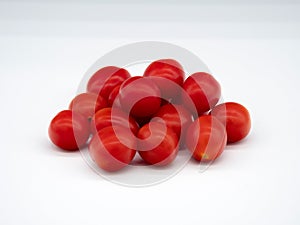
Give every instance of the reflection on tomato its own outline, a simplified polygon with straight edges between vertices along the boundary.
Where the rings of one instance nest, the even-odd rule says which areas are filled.
[[[221,88],[217,80],[211,75],[207,73],[203,72],[199,72],[193,74],[187,78],[183,85],[184,92],[185,91],[191,99],[194,105],[191,105],[189,101],[186,100],[184,95],[182,101],[188,109],[193,110],[193,107],[196,107],[198,115],[199,116],[208,111],[216,105],[220,98],[221,94]]]
[[[101,129],[98,133],[94,135],[89,145],[89,151],[92,158],[98,166],[104,170],[109,171],[116,171],[122,169],[130,163],[134,157],[136,152],[136,140],[132,138],[125,128],[121,127],[106,127]]]
[[[128,71],[122,68],[117,67],[113,66],[108,66],[100,69],[89,79],[87,86],[87,91],[95,94],[100,95],[107,101],[110,93],[115,87],[122,84],[126,79],[130,77],[130,75]]]
[[[179,94],[177,89],[175,85],[173,84],[172,86],[172,82],[180,86],[182,86],[184,78],[184,71],[180,63],[173,59],[161,59],[151,63],[146,69],[143,76],[146,77],[165,78],[163,79],[154,79],[155,83],[157,84],[160,89],[163,98],[167,99],[172,98],[173,98],[178,94]],[[170,82],[166,82],[167,80],[172,81]]]
[[[106,100],[101,97],[91,93],[83,93],[78,95],[70,102],[69,109],[73,111],[81,114],[87,118],[90,119],[95,113],[96,112],[101,109],[107,107],[107,103]]]
[[[129,125],[130,130],[136,135],[139,129],[137,122],[133,119],[133,118],[129,116],[120,109],[116,108],[115,107],[112,111],[112,108],[105,108],[96,112],[96,114],[92,117],[91,124],[91,130],[93,134],[97,133],[97,132],[105,127],[112,126],[123,126],[125,127]]]
[[[190,125],[186,134],[186,146],[192,153],[193,158],[199,161],[203,161],[205,162],[214,160],[221,155],[226,145],[227,139],[226,130],[222,123],[216,118],[210,115],[201,116]]]
[[[251,126],[251,122],[250,115],[248,111],[245,107],[240,104],[233,102],[228,102],[216,106],[211,112],[211,115],[215,116],[224,124],[226,124],[227,138],[227,142],[229,143],[233,143],[241,140],[247,136],[250,130]]]
[[[178,138],[176,134],[172,129],[168,128],[164,129],[165,125],[157,122],[150,122],[144,126],[140,129],[137,136],[142,140],[138,144],[139,153],[143,160],[148,163],[154,165],[161,166],[169,164],[174,160],[177,154],[178,150]]]
[[[79,149],[85,145],[90,135],[89,130],[89,124],[85,117],[77,113],[70,110],[64,110],[57,114],[52,120],[48,129],[48,133],[51,140],[54,144],[62,149],[71,151]]]
[[[121,85],[116,86],[114,89],[113,89],[109,95],[108,100],[108,104],[111,108],[113,105],[114,103],[115,105],[116,106],[120,107],[120,105],[118,102],[116,105],[115,99],[116,99],[119,93]],[[119,101],[118,99],[117,101]]]

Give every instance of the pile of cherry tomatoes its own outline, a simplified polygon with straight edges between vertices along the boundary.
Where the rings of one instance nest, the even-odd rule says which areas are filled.
[[[113,66],[109,66],[99,69],[88,81],[85,93],[78,94],[70,103],[69,109],[59,112],[52,120],[48,130],[51,141],[58,147],[67,151],[77,150],[88,145],[88,149],[91,157],[100,168],[107,171],[117,171],[130,164],[137,153],[147,163],[151,165],[164,166],[173,162],[177,155],[179,149],[188,149],[195,160],[207,162],[214,160],[222,154],[226,144],[237,142],[246,137],[250,131],[251,123],[248,110],[240,104],[232,102],[218,104],[221,96],[221,87],[217,80],[210,74],[203,72],[197,72],[185,78],[185,73],[180,63],[173,59],[161,59],[151,63],[144,72],[143,76],[131,76],[126,69]]]

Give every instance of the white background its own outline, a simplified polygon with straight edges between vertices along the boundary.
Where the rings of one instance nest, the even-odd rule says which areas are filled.
[[[300,180],[299,105],[300,13],[300,5],[295,1],[206,1],[167,2],[161,5],[158,0],[150,3],[111,1],[65,1],[26,1],[0,1],[0,100],[1,104],[0,131],[1,142],[0,173],[0,224],[10,225],[15,224],[44,225],[63,224],[160,224],[299,224]],[[47,131],[50,120],[59,111],[66,108],[76,91],[83,74],[97,59],[112,49],[132,42],[145,40],[167,41],[190,50],[202,59],[222,85],[224,100],[241,102],[249,109],[253,122],[253,128],[249,137],[240,143],[228,147],[220,159],[204,172],[200,174],[197,165],[191,163],[173,178],[161,184],[144,188],[130,188],[113,184],[101,178],[86,165],[79,152],[65,153],[57,150],[48,140]]]

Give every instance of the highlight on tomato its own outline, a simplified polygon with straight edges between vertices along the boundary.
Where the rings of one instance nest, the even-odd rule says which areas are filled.
[[[161,92],[162,97],[165,99],[169,99],[174,98],[179,94],[177,89],[175,85],[172,85],[172,82],[173,82],[179,86],[183,86],[184,77],[184,73],[185,75],[183,68],[179,62],[173,59],[161,59],[153,62],[148,66],[144,72],[143,76],[146,77],[153,77],[158,78],[154,80]],[[167,80],[171,82],[166,82]],[[160,78],[164,78],[162,79],[158,79]]]
[[[249,134],[251,127],[251,120],[249,111],[242,105],[238,103],[234,102],[228,102],[218,105],[212,109],[213,110],[209,113],[219,119],[222,123],[226,125],[227,137],[227,142],[230,143],[234,143],[239,141],[243,139]]]
[[[102,109],[97,111],[95,115],[92,117],[90,125],[91,125],[91,130],[92,134],[95,134],[100,130],[106,127],[111,126],[118,126],[129,127],[129,128],[133,134],[137,134],[139,127],[137,123],[132,117],[128,115],[120,109],[118,108],[104,108]]]
[[[217,118],[210,115],[204,115],[195,120],[190,126],[186,134],[186,145],[195,160],[203,162],[209,162],[214,160],[219,157],[222,153],[226,145],[227,139],[226,128]]]
[[[107,66],[100,69],[92,75],[88,82],[87,87],[87,92],[102,96],[107,102],[110,93],[116,86],[120,85],[127,79],[132,76],[129,73],[126,69],[114,66]]]
[[[192,104],[186,99],[185,95],[183,95],[182,103],[185,104],[185,108],[192,110],[196,106],[198,116],[202,115],[207,112],[215,106],[218,102],[220,98],[221,94],[221,87],[217,80],[211,75],[207,73],[203,72],[197,72],[188,77],[185,81],[183,85],[184,94],[186,93],[188,94],[188,97],[192,99]]]
[[[87,119],[82,115],[77,113],[70,110],[63,110],[56,115],[51,121],[48,130],[48,134],[53,144],[60,148],[64,150],[70,151],[77,150],[85,146],[90,134],[89,129],[89,123]]]
[[[102,129],[97,132],[93,137],[89,145],[88,149],[91,156],[95,163],[102,169],[110,172],[117,171],[127,166],[133,159],[136,153],[137,146],[136,139],[131,138],[131,134],[128,133],[126,128],[119,126],[114,127],[110,126]]]
[[[155,122],[150,122],[142,127],[138,132],[137,136],[140,140],[138,143],[138,152],[142,159],[149,164],[159,166],[164,166],[170,164],[175,158],[177,154],[179,147],[178,138],[175,132],[170,128],[161,123]]]
[[[70,102],[69,109],[84,116],[88,119],[90,119],[95,113],[96,112],[101,109],[107,107],[107,103],[105,99],[100,96],[95,95],[97,94],[87,93],[82,93],[78,95]]]

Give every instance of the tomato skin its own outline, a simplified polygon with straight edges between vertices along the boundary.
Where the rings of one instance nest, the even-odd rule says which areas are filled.
[[[145,77],[135,76],[137,77],[132,77],[128,79],[121,85],[119,93],[119,99],[123,110],[130,113],[133,117],[140,117],[138,118],[148,117],[152,115],[158,111],[160,107],[161,102],[161,98],[160,91],[156,84],[150,79]]]
[[[208,111],[216,105],[220,98],[221,94],[221,89],[220,85],[216,79],[211,75],[207,73],[203,72],[197,72],[188,77],[185,81],[183,85],[183,88],[185,92],[186,92],[193,102],[199,116],[203,114]],[[182,101],[188,109],[193,110],[193,106],[192,106],[184,99],[182,99]],[[185,96],[182,97],[185,98]]]
[[[108,106],[112,107],[114,103],[115,104],[117,105],[116,106],[120,107],[120,103],[116,103],[118,104],[115,103],[115,100],[118,101],[119,101],[117,97],[119,94],[120,89],[121,85],[116,86],[114,89],[113,89],[109,95],[108,100]]]
[[[123,168],[129,164],[135,156],[137,144],[135,139],[130,136],[125,128],[116,126],[117,127],[106,127],[102,129],[96,134],[94,136],[91,141],[89,145],[89,151],[92,158],[99,167],[104,170],[111,172],[119,170]]]
[[[153,121],[159,121],[159,118],[163,119],[167,126],[173,130],[176,134],[179,140],[181,136],[185,136],[186,130],[188,127],[192,122],[192,116],[190,112],[185,109],[182,105],[169,104],[165,104],[167,105],[162,106],[158,112],[153,116]]]
[[[70,102],[69,109],[73,111],[81,114],[87,118],[88,119],[90,119],[95,113],[96,112],[101,109],[107,107],[107,103],[105,99],[100,96],[90,93],[82,93],[78,95]]]
[[[227,142],[230,143],[234,143],[239,141],[246,137],[249,133],[251,128],[251,120],[250,115],[247,109],[242,105],[238,103],[232,102],[228,102],[218,105],[214,108],[211,110],[210,114],[218,118],[225,126],[226,123],[227,138]]]
[[[139,131],[137,136],[141,139],[138,143],[139,154],[146,163],[158,166],[164,166],[170,164],[175,158],[177,154],[179,145],[178,144],[178,138],[175,132],[171,129],[167,127],[165,134],[164,125],[160,123],[151,121],[151,122],[142,127]],[[152,148],[150,147],[154,145],[157,147]]]
[[[210,115],[201,116],[192,123],[188,129],[186,136],[186,144],[187,148],[191,151],[193,158],[199,161],[208,162],[214,160],[220,156],[224,149],[226,145],[227,139],[226,130],[222,123],[216,118]]]
[[[128,118],[128,115],[120,109],[116,108],[115,107],[112,111],[112,108],[104,108],[100,110],[96,112],[96,113],[92,118],[90,125],[91,123],[91,130],[92,134],[94,134],[105,127],[112,126],[127,126],[128,120],[129,118],[129,127],[131,131],[135,134],[137,134],[139,127],[136,121],[131,117]]]
[[[151,63],[146,69],[143,75],[145,77],[149,77],[164,78],[169,80],[177,84],[177,85],[181,86],[183,85],[184,75],[184,71],[180,63],[173,59],[161,59]],[[175,97],[178,93],[178,91],[176,87],[163,79],[159,80],[160,79],[155,79],[155,82],[160,89],[163,98],[167,99]]]
[[[125,69],[114,66],[108,66],[100,69],[89,79],[87,86],[87,91],[94,94],[101,95],[107,102],[110,93],[115,87],[122,84],[126,79],[130,77],[130,73]]]
[[[90,134],[89,129],[89,123],[84,116],[70,110],[65,110],[58,113],[52,120],[48,129],[48,133],[51,140],[55,145],[62,149],[69,151],[77,150],[85,145],[88,139]]]

